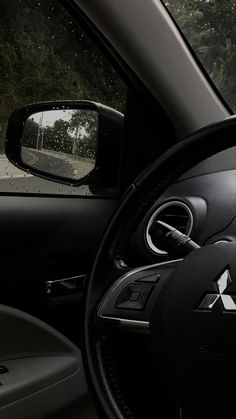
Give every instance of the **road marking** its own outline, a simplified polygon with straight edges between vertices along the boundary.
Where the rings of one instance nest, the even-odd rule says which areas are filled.
[[[29,162],[26,162],[27,164],[32,166],[33,165],[38,161],[38,157],[34,154],[28,151],[29,155],[30,154],[32,158]]]
[[[22,175],[20,174],[18,175],[5,175],[1,176],[0,174],[0,180],[5,179],[11,179],[13,180],[17,178],[24,178],[33,177],[33,175],[29,174]]]

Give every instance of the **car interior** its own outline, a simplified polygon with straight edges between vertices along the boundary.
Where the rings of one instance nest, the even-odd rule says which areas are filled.
[[[137,0],[134,5],[133,0],[40,0],[0,0],[0,191],[1,235],[0,328],[3,337],[0,352],[0,419],[139,419],[150,418],[181,419],[234,419],[235,402],[234,379],[235,374],[236,252],[236,153],[235,84],[232,69],[236,62],[236,35],[228,29],[236,17],[236,4],[209,0]]]

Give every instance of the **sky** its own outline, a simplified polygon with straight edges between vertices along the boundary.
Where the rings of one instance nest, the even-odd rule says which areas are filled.
[[[31,119],[32,119],[39,124],[43,124],[41,125],[45,127],[48,126],[53,126],[55,122],[56,121],[60,119],[64,120],[65,121],[69,121],[73,115],[74,111],[73,109],[69,110],[53,110],[35,113],[33,117],[31,115]],[[41,119],[42,117],[42,122],[40,121]]]

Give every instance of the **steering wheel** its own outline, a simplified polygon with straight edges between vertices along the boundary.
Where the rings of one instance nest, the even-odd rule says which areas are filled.
[[[160,263],[133,269],[129,268],[126,261],[127,250],[132,235],[149,209],[165,190],[181,175],[198,163],[216,153],[236,145],[236,117],[232,117],[200,130],[170,149],[142,173],[128,189],[105,233],[88,280],[85,297],[83,343],[82,353],[88,382],[100,417],[106,419],[121,419],[140,418],[139,413],[133,411],[124,393],[112,351],[111,333],[121,333],[122,328],[127,333],[143,332],[150,335],[151,349],[160,362],[168,382],[180,405],[192,419],[227,419],[235,417],[236,338],[236,246],[234,242],[222,243],[206,246],[193,251],[183,259]]]

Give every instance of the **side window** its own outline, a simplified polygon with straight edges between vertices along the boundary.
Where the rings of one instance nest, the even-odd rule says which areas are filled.
[[[35,177],[16,168],[8,161],[4,153],[4,145],[5,131],[9,115],[14,110],[28,104],[42,101],[63,100],[91,100],[101,103],[124,113],[126,97],[126,87],[111,65],[103,55],[96,45],[57,0],[0,0],[0,142],[0,193],[18,193],[69,194],[82,195],[91,193],[88,187],[82,186],[78,188],[61,185]]]

